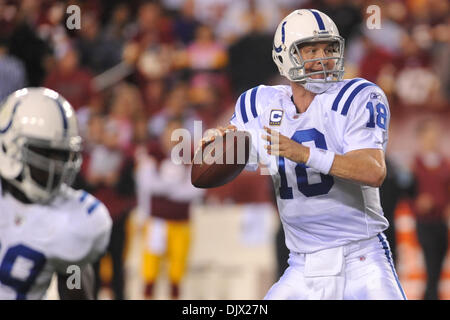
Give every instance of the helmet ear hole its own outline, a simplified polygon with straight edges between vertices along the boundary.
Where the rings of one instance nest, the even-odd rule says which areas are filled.
[[[3,153],[7,154],[5,153],[7,153],[7,149],[4,143],[2,143],[2,149]]]
[[[283,59],[282,56],[278,55],[277,57],[280,62],[283,63]]]

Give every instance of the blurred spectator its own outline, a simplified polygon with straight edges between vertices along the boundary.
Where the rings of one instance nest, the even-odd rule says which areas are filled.
[[[18,8],[17,4],[9,3],[3,0],[1,1],[0,2],[0,37],[5,37],[13,32],[13,31],[15,27],[15,22],[18,9]]]
[[[82,15],[81,23],[83,27],[79,31],[79,36],[75,44],[79,53],[80,59],[80,65],[91,70],[95,74],[101,73],[116,65],[121,61],[122,47],[123,43],[119,40],[107,36],[100,28],[98,18],[93,12],[87,12]]]
[[[89,104],[82,107],[77,110],[77,116],[80,134],[86,142],[91,139],[88,128],[89,126],[89,122],[91,118],[97,115],[104,115],[106,107],[105,104],[105,92],[100,92],[95,94],[89,102]]]
[[[15,15],[11,19],[13,27],[11,33],[6,35],[9,39],[9,53],[22,61],[26,68],[28,83],[29,86],[40,86],[45,76],[48,62],[50,58],[51,54],[54,49],[37,35],[35,31],[35,24],[37,20],[39,12],[39,1],[23,0],[19,5]]]
[[[161,78],[157,78],[146,82],[141,90],[143,93],[143,97],[145,105],[145,112],[148,117],[150,117],[162,109],[164,104],[164,101],[168,92],[167,85],[165,79]]]
[[[58,92],[66,98],[72,105],[76,111],[82,107],[88,105],[95,94],[95,91],[93,87],[91,72],[86,69],[79,68],[79,58],[77,50],[69,47],[66,51],[61,53],[61,55],[58,59],[56,67],[46,78],[43,85]]]
[[[394,63],[396,80],[395,85],[395,91],[398,99],[398,103],[403,106],[419,108],[425,106],[429,109],[439,109],[443,107],[442,102],[439,98],[439,80],[431,67],[431,58],[428,52],[420,47],[420,46],[413,36],[405,35],[402,41],[402,54],[398,56]]]
[[[398,262],[398,256],[396,234],[395,211],[400,200],[414,196],[414,180],[412,174],[406,169],[402,167],[394,161],[387,154],[386,159],[386,168],[387,172],[386,177],[380,189],[380,197],[384,215],[389,223],[389,227],[384,232],[388,240],[395,266]]]
[[[124,292],[125,282],[123,254],[125,239],[125,226],[129,211],[135,206],[134,193],[133,160],[131,153],[127,153],[120,149],[120,144],[117,123],[111,119],[105,119],[97,115],[90,120],[90,135],[93,139],[89,146],[89,154],[85,154],[82,170],[82,186],[105,204],[109,211],[113,220],[113,227],[109,245],[107,251],[111,254],[113,271],[112,282],[111,284],[115,299],[120,300],[125,299]],[[97,263],[94,267],[96,271],[96,293],[102,286],[109,285],[101,282],[99,274],[100,263]]]
[[[145,283],[144,298],[149,299],[154,298],[154,286],[160,271],[161,258],[167,257],[169,265],[170,297],[177,300],[180,296],[180,285],[185,273],[190,243],[190,225],[189,220],[190,202],[203,195],[203,190],[193,187],[190,181],[190,165],[175,165],[170,158],[171,150],[175,142],[171,141],[171,135],[173,130],[180,128],[182,124],[178,119],[168,121],[159,139],[149,144],[147,148],[137,155],[137,166],[136,177],[138,200],[138,214],[141,215],[140,221],[144,221],[146,217],[150,217],[148,226],[144,252],[142,270]]]
[[[362,58],[359,65],[360,73],[359,71],[359,76],[373,82],[379,83],[378,79],[383,70],[385,66],[393,63],[395,56],[390,52],[382,47],[375,45],[367,36],[362,36],[361,40],[364,46],[364,50],[365,54]]]
[[[367,27],[365,21],[361,21],[361,29],[364,35],[370,39],[375,45],[393,54],[397,54],[401,52],[401,46],[402,40],[405,34],[405,29],[401,24],[402,16],[399,16],[399,12],[405,12],[403,3],[396,1],[388,2],[380,1],[376,1],[373,3],[369,2],[364,9],[365,12],[368,5],[376,5],[380,7],[381,15],[380,28],[370,29]]]
[[[277,70],[272,60],[271,50],[273,41],[273,34],[264,33],[263,29],[263,25],[257,15],[251,15],[251,32],[234,42],[229,48],[229,70],[230,80],[233,87],[233,93],[236,98],[240,94],[246,90],[255,86],[261,83],[267,82],[272,77],[277,74]]]
[[[264,33],[265,32],[273,33],[282,17],[280,15],[280,4],[275,1],[267,0],[244,0],[242,1],[232,1],[227,4],[223,11],[223,17],[215,22],[218,37],[226,43],[230,44],[247,35],[252,33],[255,29],[255,23],[257,23],[260,31]]]
[[[164,10],[158,1],[146,0],[148,1],[143,1],[138,9],[137,18],[138,19],[137,24],[138,29],[135,38],[142,41],[143,45],[148,45],[148,41],[151,41],[151,35],[154,35],[154,39],[159,43],[171,43],[174,41],[173,24],[172,20],[165,15]]]
[[[117,3],[113,9],[111,16],[107,22],[104,28],[103,32],[106,39],[111,40],[117,42],[122,46],[132,35],[133,29],[131,22],[132,16],[131,17],[130,7],[125,3]]]
[[[341,36],[347,41],[351,41],[358,29],[358,26],[363,22],[363,18],[361,13],[362,9],[358,2],[351,2],[343,0],[319,0],[315,8],[323,12],[329,16],[335,23],[338,29]]]
[[[444,98],[448,102],[450,98],[450,74],[448,71],[450,68],[450,11],[450,5],[448,1],[440,1],[432,0],[430,4],[430,28],[425,29],[429,35],[429,43],[432,59],[433,70],[437,75],[440,80],[440,96]]]
[[[417,185],[417,196],[413,206],[416,219],[416,227],[418,240],[422,248],[425,260],[427,277],[427,281],[424,299],[429,300],[437,300],[439,297],[438,293],[440,276],[448,245],[448,231],[447,222],[449,212],[450,200],[450,168],[447,159],[440,153],[440,130],[438,122],[430,119],[424,121],[419,125],[417,133],[420,145],[420,149],[416,155],[414,166],[414,173]]]
[[[223,113],[227,113],[232,104],[231,93],[230,95],[228,84],[222,75],[216,74],[200,73],[191,78],[189,92],[190,100],[196,113],[202,121],[203,130],[206,130],[217,125]]]
[[[7,39],[0,37],[0,102],[5,98],[11,93],[26,86],[27,81],[26,76],[25,68],[23,64],[20,60],[13,56],[8,53],[8,44]]]
[[[195,31],[195,37],[193,42],[186,48],[186,66],[193,71],[211,71],[221,69],[225,67],[228,61],[227,53],[224,47],[215,39],[213,31],[208,25],[199,25]]]
[[[126,43],[123,52],[123,58],[125,62],[135,67],[135,72],[132,77],[143,93],[147,103],[152,102],[146,108],[149,115],[153,113],[161,107],[153,104],[162,97],[157,90],[152,90],[153,84],[159,85],[168,78],[173,68],[174,60],[174,51],[173,44],[174,40],[173,29],[173,22],[165,14],[158,1],[145,1],[139,6],[137,14],[137,22],[131,40]],[[157,100],[153,100],[154,96],[155,92]]]
[[[185,45],[189,45],[194,39],[195,33],[197,28],[200,24],[198,20],[196,19],[194,9],[195,11],[195,0],[186,0],[183,4],[179,13],[175,18],[174,25],[174,33],[177,38]]]
[[[38,21],[36,21],[37,27],[37,33],[41,39],[42,39],[52,47],[54,52],[54,56],[60,56],[67,48],[70,44],[70,40],[69,36],[68,31],[65,26],[65,20],[64,22],[65,12],[66,8],[64,3],[60,1],[56,1],[49,4],[48,8],[43,8],[42,13]]]
[[[217,24],[217,22],[222,20],[224,15],[225,11],[230,4],[231,0],[195,0],[195,6],[194,10],[196,18],[202,23],[212,26]]]
[[[134,86],[123,82],[115,86],[113,93],[111,104],[109,112],[110,118],[115,124],[118,130],[117,135],[119,149],[125,152],[130,149],[133,138],[133,128],[135,120],[144,116],[144,110],[142,98],[140,91]]]
[[[366,49],[376,48],[385,55],[396,55],[401,53],[401,46],[402,40],[406,32],[405,28],[400,24],[399,20],[403,19],[399,12],[405,13],[405,7],[403,3],[394,1],[389,3],[378,1],[367,3],[361,9],[365,18],[368,17],[366,10],[369,5],[377,5],[380,9],[380,28],[370,29],[367,27],[365,19],[360,21],[359,27],[356,27],[350,39],[346,39],[346,62],[355,65],[359,65],[364,56],[371,53]],[[341,16],[340,20],[345,20],[345,8]],[[369,43],[371,48],[366,47]],[[391,9],[394,6],[395,10]]]
[[[184,83],[178,83],[170,90],[163,108],[160,112],[156,113],[148,122],[148,132],[152,138],[156,138],[162,135],[168,123],[173,119],[178,119],[182,122],[182,127],[188,129],[193,136],[194,132],[194,121],[199,119],[189,104],[188,93],[188,86]]]

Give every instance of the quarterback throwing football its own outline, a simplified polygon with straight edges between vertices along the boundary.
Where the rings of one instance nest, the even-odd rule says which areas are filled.
[[[384,155],[388,139],[388,129],[390,116],[388,102],[384,93],[377,85],[361,78],[343,80],[344,68],[344,40],[340,35],[334,22],[325,14],[317,10],[296,10],[281,20],[274,37],[272,55],[281,75],[290,80],[290,85],[267,86],[261,85],[244,92],[237,101],[234,115],[228,129],[252,132],[252,152],[257,160],[247,163],[247,168],[254,168],[260,163],[266,164],[270,171],[275,187],[279,212],[286,237],[286,244],[290,251],[289,266],[283,275],[268,292],[264,299],[406,299],[394,267],[388,242],[382,232],[389,226],[381,208],[378,188],[382,183],[386,174]]]

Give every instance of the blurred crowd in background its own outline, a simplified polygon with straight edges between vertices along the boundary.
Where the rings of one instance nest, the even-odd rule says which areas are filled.
[[[188,170],[176,170],[163,162],[170,156],[172,129],[182,127],[193,132],[194,120],[202,121],[203,130],[229,123],[238,95],[259,84],[287,84],[278,74],[271,57],[273,34],[280,20],[294,9],[305,8],[319,9],[331,17],[346,40],[345,59],[346,78],[363,77],[378,84],[389,97],[391,116],[390,142],[387,156],[389,172],[381,194],[385,213],[391,223],[390,236],[395,257],[394,211],[399,201],[410,198],[410,207],[417,217],[418,237],[423,247],[428,273],[428,283],[425,298],[436,299],[438,281],[447,247],[447,219],[450,215],[450,174],[448,162],[450,147],[448,128],[450,124],[450,27],[449,2],[440,0],[275,0],[162,0],[158,1],[118,0],[61,1],[55,0],[0,0],[0,100],[15,90],[28,86],[43,86],[56,90],[72,104],[78,114],[80,129],[85,142],[83,167],[76,184],[102,200],[111,212],[114,224],[109,250],[114,271],[112,286],[116,299],[124,299],[123,257],[127,216],[137,206],[144,217],[150,212],[162,221],[152,224],[153,233],[178,232],[183,234],[177,241],[183,244],[170,271],[172,298],[177,298],[188,250],[189,235],[182,223],[189,220],[189,206],[193,197],[202,203],[273,203],[270,178],[254,173],[244,173],[229,185],[197,194],[186,185],[184,196],[173,196],[170,191],[186,182]],[[377,5],[381,11],[381,29],[369,29],[366,22],[369,15],[366,10],[369,5]],[[66,11],[71,4],[80,7],[81,28],[71,30],[66,24],[72,13]],[[146,297],[151,298],[156,271],[146,275]],[[172,244],[160,244],[153,238],[153,253],[171,250]],[[139,181],[139,174],[166,188],[156,188]],[[283,238],[280,231],[279,238],[280,269],[285,262],[283,254]],[[157,262],[146,257],[147,268]],[[164,227],[164,220],[177,224]]]

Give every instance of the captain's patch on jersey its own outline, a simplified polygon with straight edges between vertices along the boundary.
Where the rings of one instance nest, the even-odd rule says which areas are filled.
[[[271,110],[270,118],[269,123],[269,125],[274,126],[279,126],[281,123],[282,118],[283,114],[283,110],[273,109],[275,110]]]

